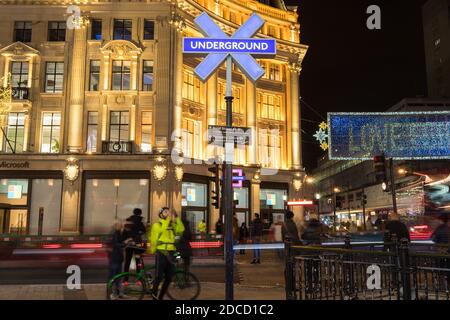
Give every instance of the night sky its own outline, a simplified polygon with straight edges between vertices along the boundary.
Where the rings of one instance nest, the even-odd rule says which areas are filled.
[[[349,111],[361,112],[368,111],[384,111],[405,97],[427,96],[421,8],[425,1],[415,0],[285,0],[286,5],[298,5],[301,25],[301,42],[310,46],[304,61],[300,83],[302,100],[303,152],[303,162],[308,171],[315,167],[318,158],[324,154],[312,136],[317,128],[318,123],[309,122],[326,120],[326,112]],[[381,9],[381,30],[368,30],[365,22],[369,16],[366,12],[368,6],[373,4],[379,5]]]

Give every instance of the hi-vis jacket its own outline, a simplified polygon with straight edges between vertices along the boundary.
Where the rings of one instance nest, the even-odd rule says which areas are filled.
[[[176,222],[175,223],[171,221],[170,216],[165,219],[160,219],[159,222],[153,224],[151,229],[149,241],[151,245],[150,250],[153,255],[157,251],[165,253],[169,251],[176,251],[175,242],[175,237],[182,235],[185,229],[183,224],[180,218],[176,218]]]

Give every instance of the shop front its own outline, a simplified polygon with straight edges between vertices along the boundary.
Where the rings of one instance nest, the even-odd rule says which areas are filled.
[[[186,174],[183,182],[182,183],[182,214],[185,215],[191,229],[192,233],[198,233],[198,227],[201,221],[205,220],[208,231],[211,224],[208,207],[209,201],[208,197],[209,191],[209,183],[208,177]]]
[[[285,211],[287,207],[287,202],[289,193],[289,185],[284,183],[276,183],[262,182],[260,190],[260,212],[265,228],[269,228],[272,223],[281,219],[284,221],[284,217]]]
[[[62,171],[1,171],[0,176],[0,234],[13,235],[53,235],[58,234],[60,230],[63,177]]]

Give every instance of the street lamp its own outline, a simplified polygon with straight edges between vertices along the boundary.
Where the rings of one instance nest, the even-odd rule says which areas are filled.
[[[399,168],[398,170],[398,174],[403,175],[407,173],[408,171],[407,170],[403,168]]]

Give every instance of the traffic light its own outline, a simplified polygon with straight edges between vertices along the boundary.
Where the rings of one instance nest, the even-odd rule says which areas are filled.
[[[213,166],[208,168],[208,171],[212,173],[213,175],[215,186],[215,190],[212,191],[212,198],[211,196],[212,202],[212,204],[217,210],[220,206],[220,167],[218,164],[214,164]]]
[[[386,168],[386,164],[385,157],[382,153],[382,155],[378,155],[373,158],[374,163],[375,177],[377,182],[380,183],[385,182],[386,184],[387,179]]]
[[[362,199],[362,204],[363,206],[367,205],[367,195],[365,194],[363,194]]]

